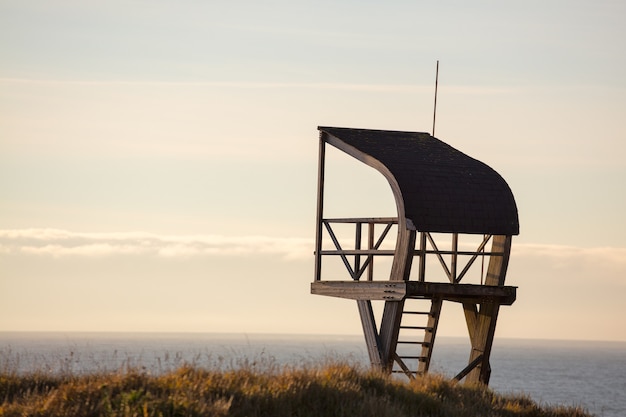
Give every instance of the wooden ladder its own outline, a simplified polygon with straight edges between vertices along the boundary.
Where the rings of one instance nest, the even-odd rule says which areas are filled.
[[[398,340],[394,359],[393,373],[403,373],[412,379],[417,375],[422,375],[427,372],[430,364],[442,303],[442,299],[406,298],[400,324]],[[430,302],[430,308],[425,304]]]

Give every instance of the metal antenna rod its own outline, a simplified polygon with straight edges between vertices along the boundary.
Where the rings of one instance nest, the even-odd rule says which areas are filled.
[[[434,102],[433,123],[432,131],[432,135],[434,138],[435,134],[435,126],[436,116],[437,98],[438,80],[439,60],[437,60],[436,69],[435,91]]]

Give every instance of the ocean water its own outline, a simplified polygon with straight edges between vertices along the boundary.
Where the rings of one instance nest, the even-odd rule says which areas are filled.
[[[336,359],[366,366],[368,362],[365,344],[361,336],[227,334],[191,334],[187,333],[147,334],[112,333],[24,333],[0,332],[0,370],[24,373],[33,371],[87,373],[118,370],[130,367],[143,369],[147,372],[158,373],[175,369],[184,364],[225,369],[230,367],[251,366],[261,369],[282,364],[309,365]],[[490,387],[501,393],[525,394],[543,404],[581,405],[601,417],[626,417],[626,342],[555,341],[512,339],[496,339],[491,358],[492,373]],[[470,345],[466,339],[438,337],[434,351],[430,370],[452,377],[466,366]]]

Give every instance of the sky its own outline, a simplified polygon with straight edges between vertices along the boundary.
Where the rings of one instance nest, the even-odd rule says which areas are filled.
[[[514,238],[507,283],[518,287],[517,302],[500,310],[497,337],[626,341],[626,242],[626,52],[626,3],[619,1],[388,1],[144,1],[0,1],[0,331],[87,331],[359,334],[361,329],[355,302],[308,294],[313,275],[318,138],[317,125],[431,132],[436,61],[440,60],[436,137],[496,169],[511,187],[518,206],[521,234]],[[395,216],[391,189],[377,172],[332,149],[328,152],[326,216]],[[446,303],[438,334],[461,337],[467,334],[460,306]]]

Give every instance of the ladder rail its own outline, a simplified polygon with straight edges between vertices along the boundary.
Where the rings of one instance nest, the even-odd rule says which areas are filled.
[[[400,326],[400,332],[398,340],[396,344],[396,351],[394,357],[394,361],[400,369],[395,368],[391,370],[394,373],[402,373],[413,379],[415,375],[420,375],[426,373],[429,367],[437,328],[441,310],[442,300],[438,299],[427,300],[427,299],[416,298],[414,299],[407,299],[406,302],[421,303],[430,301],[430,307],[428,311],[420,310],[414,308],[403,311]],[[408,317],[414,317],[413,320],[426,318],[426,323],[417,324],[412,321],[409,325],[406,321]]]

